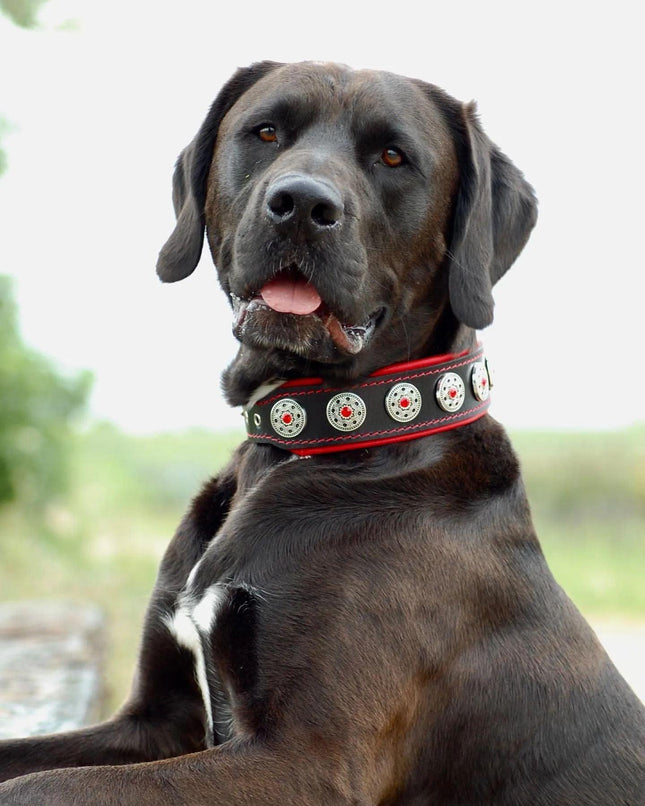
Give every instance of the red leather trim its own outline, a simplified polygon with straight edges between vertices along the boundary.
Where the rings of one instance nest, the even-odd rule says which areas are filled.
[[[423,358],[408,362],[403,362],[387,366],[379,369],[370,374],[368,377],[374,377],[412,370],[420,369],[438,364],[446,363],[469,354],[471,352],[467,349],[455,354],[446,354]],[[299,386],[310,386],[321,385],[323,382],[321,378],[312,377],[308,378],[295,379],[284,382],[279,388],[283,389]]]
[[[279,388],[281,389],[294,387],[295,386],[321,385],[323,382],[321,378],[311,377],[313,378],[304,378],[287,381],[281,384]]]
[[[401,372],[404,371],[420,369],[438,364],[449,362],[469,354],[471,352],[467,349],[459,353],[455,354],[448,354],[428,357],[412,361],[395,364],[382,368],[371,373],[370,377],[377,377],[383,375]]]
[[[349,444],[345,443],[339,445],[308,449],[291,449],[290,452],[302,457],[312,456],[314,455],[376,447],[400,442],[411,441],[426,436],[455,429],[476,421],[482,417],[487,413],[487,408],[468,419],[426,430],[419,432],[374,440],[358,443]]]

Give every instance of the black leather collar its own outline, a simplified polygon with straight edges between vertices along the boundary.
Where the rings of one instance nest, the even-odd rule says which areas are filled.
[[[244,412],[248,440],[273,445],[302,456],[370,447],[413,439],[454,428],[476,420],[485,414],[490,404],[490,376],[487,362],[483,358],[483,349],[479,346],[475,351],[452,355],[438,356],[383,368],[353,386],[337,388],[326,385],[318,378],[296,380],[282,383],[251,404]]]

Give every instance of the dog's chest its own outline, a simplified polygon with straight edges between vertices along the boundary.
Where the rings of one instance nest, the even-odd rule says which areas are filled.
[[[254,510],[254,501],[267,479],[267,474],[262,478],[250,473],[246,484],[239,490],[228,517],[208,545],[205,552],[191,570],[172,608],[164,617],[164,623],[178,645],[191,653],[195,677],[204,706],[207,728],[207,744],[212,745],[226,740],[244,728],[236,716],[237,695],[249,680],[231,679],[221,674],[222,667],[231,665],[234,656],[236,662],[248,669],[251,662],[244,656],[256,640],[254,617],[263,594],[249,583],[248,564],[258,553],[256,539],[261,529],[248,525],[249,516]]]

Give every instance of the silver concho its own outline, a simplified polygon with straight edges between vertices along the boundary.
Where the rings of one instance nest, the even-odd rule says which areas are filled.
[[[385,404],[388,414],[395,420],[399,422],[408,422],[416,418],[421,409],[422,401],[421,394],[417,387],[410,383],[404,382],[392,387],[387,394],[385,400]]]
[[[306,424],[306,412],[304,408],[294,400],[289,398],[285,398],[276,402],[271,409],[270,414],[270,420],[273,430],[280,435],[287,438],[292,438],[298,436],[302,431]]]
[[[329,423],[335,428],[340,431],[352,431],[360,427],[364,421],[366,416],[366,406],[363,400],[356,394],[349,392],[344,392],[334,396],[327,404],[326,413]]]
[[[437,402],[441,409],[447,412],[456,412],[462,407],[465,397],[465,388],[464,383],[460,376],[455,373],[449,372],[441,376],[438,381],[436,386],[435,393]]]
[[[481,402],[486,401],[490,393],[490,385],[488,373],[484,362],[476,362],[473,366],[471,372],[471,381],[473,393],[476,399]]]

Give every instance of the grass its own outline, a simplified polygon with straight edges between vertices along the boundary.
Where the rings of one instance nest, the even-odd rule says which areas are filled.
[[[111,710],[126,697],[135,660],[140,629],[159,560],[179,520],[201,483],[223,465],[240,439],[240,434],[216,434],[202,431],[146,437],[128,437],[109,424],[100,424],[74,439],[71,461],[72,475],[69,493],[37,518],[15,507],[0,510],[0,588],[2,599],[57,598],[96,602],[107,611],[110,636],[107,673]],[[519,432],[512,435],[521,463],[538,533],[555,576],[586,616],[645,621],[645,426],[609,434],[533,433]]]
[[[645,620],[645,441],[645,426],[638,426],[618,432],[582,433],[513,433],[513,442],[521,460],[524,478],[537,530],[547,559],[556,578],[585,615],[592,617],[615,617]]]

